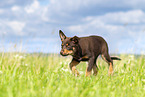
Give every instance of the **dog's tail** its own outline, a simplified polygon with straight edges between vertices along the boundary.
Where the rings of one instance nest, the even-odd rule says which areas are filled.
[[[111,57],[112,60],[122,60],[120,58],[116,57]]]

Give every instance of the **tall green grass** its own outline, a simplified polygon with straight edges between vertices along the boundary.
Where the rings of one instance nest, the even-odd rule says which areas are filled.
[[[78,71],[82,74],[78,77],[73,76],[69,69],[68,65],[71,60],[71,57],[62,57],[55,55],[50,55],[50,56],[38,54],[33,54],[11,53],[2,53],[0,56],[0,97],[121,97],[145,97],[145,60],[144,56],[137,57],[137,58],[133,55],[122,55],[120,56],[122,60],[120,61],[114,61],[114,75],[110,77],[109,75],[108,77],[108,65],[102,59],[98,59],[99,72],[97,76],[85,77],[85,72],[87,64],[84,62],[80,63],[77,67]]]

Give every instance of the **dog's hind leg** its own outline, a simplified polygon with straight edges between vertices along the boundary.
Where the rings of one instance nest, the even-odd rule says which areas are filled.
[[[109,75],[113,75],[113,61],[112,61],[110,56],[109,55],[107,51],[106,53],[102,54],[102,58],[107,62],[109,66],[109,70],[108,73]]]
[[[93,75],[95,75],[96,76],[98,72],[99,69],[98,68],[97,64],[94,64],[93,67]]]
[[[70,62],[69,66],[72,71],[72,72],[75,76],[79,76],[79,72],[77,71],[76,67],[80,62],[73,59],[72,58],[71,64]]]

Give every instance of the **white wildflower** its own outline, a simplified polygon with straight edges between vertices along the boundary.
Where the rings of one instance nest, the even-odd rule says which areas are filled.
[[[143,82],[145,82],[145,79],[142,79]]]
[[[79,71],[80,75],[81,74],[85,73],[83,71]]]
[[[24,56],[19,56],[19,59],[24,59]]]
[[[28,66],[28,64],[25,64],[25,66]]]
[[[62,62],[60,62],[60,65],[62,65]]]
[[[25,59],[25,56],[21,56],[17,54],[14,56],[14,57],[18,59]]]
[[[62,68],[61,70],[67,72],[70,70]]]
[[[23,72],[20,74],[23,75]]]
[[[130,64],[131,60],[129,59],[127,64]]]
[[[0,74],[3,74],[2,70],[1,72],[0,70]]]
[[[65,66],[67,63],[68,62],[64,62]]]
[[[143,89],[145,90],[145,84]]]
[[[131,55],[129,56],[130,60],[134,60],[135,56],[133,55]]]
[[[20,56],[17,54],[13,57],[18,58]]]

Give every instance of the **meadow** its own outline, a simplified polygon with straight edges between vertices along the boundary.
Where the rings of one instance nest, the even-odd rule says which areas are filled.
[[[80,76],[78,77],[75,76],[71,73],[68,65],[71,60],[71,57],[62,57],[58,55],[54,54],[49,55],[45,54],[36,54],[14,53],[1,53],[0,56],[0,97],[145,97],[145,57],[142,55],[137,57],[134,55],[122,55],[118,56],[123,60],[119,61],[114,61],[114,75],[112,76],[108,76],[108,64],[100,58],[98,59],[97,63],[99,67],[99,71],[97,76],[95,76],[85,77],[85,72],[87,64],[86,62],[83,62],[78,65],[77,68],[80,73]]]

